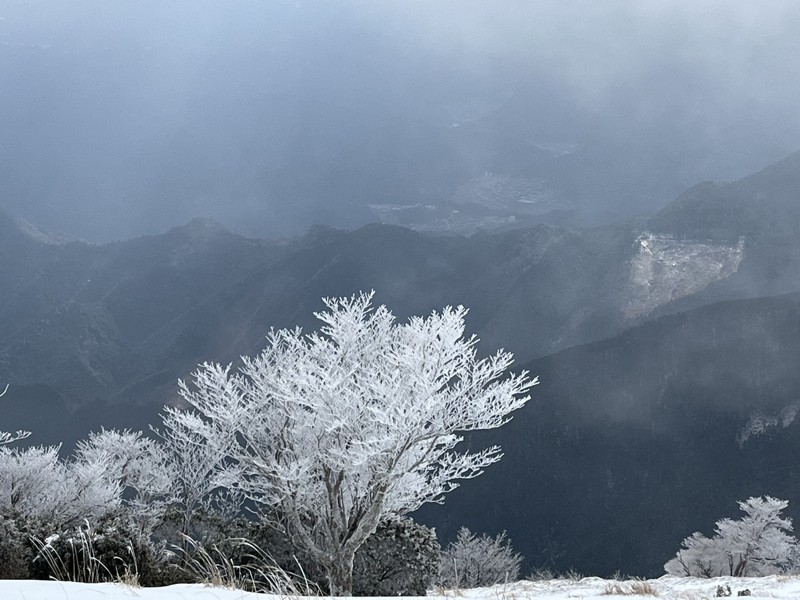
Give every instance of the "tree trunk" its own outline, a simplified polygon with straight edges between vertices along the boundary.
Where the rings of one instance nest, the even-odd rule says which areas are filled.
[[[733,573],[733,576],[738,577],[745,577],[746,571],[748,564],[748,559],[746,558],[740,557],[739,561]]]
[[[344,552],[337,557],[333,564],[326,568],[329,582],[331,596],[352,596],[353,588],[353,576],[354,552]]]

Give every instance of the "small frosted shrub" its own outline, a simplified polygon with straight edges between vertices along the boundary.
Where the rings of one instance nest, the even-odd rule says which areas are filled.
[[[30,526],[20,516],[9,513],[0,514],[0,579],[27,579],[31,578],[30,569],[30,563],[33,557],[33,553],[28,538],[30,531]]]
[[[717,521],[714,534],[710,539],[698,531],[684,539],[675,557],[664,565],[666,573],[670,575],[712,578],[719,576],[762,576],[793,571],[797,553],[797,541],[791,534],[793,529],[791,519],[783,517],[781,513],[788,506],[788,502],[766,496],[761,498],[753,497],[738,503],[745,516],[737,520],[727,518]]]
[[[509,540],[504,532],[493,538],[487,535],[476,536],[466,528],[460,528],[456,539],[440,554],[438,586],[451,589],[462,589],[491,586],[500,583],[518,580],[522,556],[514,551]]]
[[[415,522],[411,518],[392,516],[384,519],[377,529],[357,552],[355,556],[353,575],[353,595],[366,596],[424,596],[432,586],[438,570],[438,562],[440,547],[433,530]]]

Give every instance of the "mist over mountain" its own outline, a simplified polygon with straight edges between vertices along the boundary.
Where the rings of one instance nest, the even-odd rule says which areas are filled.
[[[399,2],[184,2],[180,0],[112,3],[86,0],[66,4],[10,0],[0,10],[0,207],[58,233],[95,242],[163,232],[196,217],[212,217],[236,232],[255,237],[298,236],[317,223],[350,229],[375,221],[465,233],[515,224],[597,225],[650,214],[699,180],[734,180],[796,150],[800,125],[794,105],[800,82],[786,66],[798,52],[798,8],[794,3],[774,0],[756,10],[713,2],[642,4],[612,2],[597,6],[567,3]]]

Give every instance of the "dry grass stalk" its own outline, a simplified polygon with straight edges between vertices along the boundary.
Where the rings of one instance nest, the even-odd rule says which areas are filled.
[[[229,540],[247,551],[243,556],[247,560],[247,564],[239,564],[216,545],[208,549],[188,536],[184,536],[187,550],[178,549],[184,555],[183,568],[196,579],[210,586],[264,593],[270,593],[282,596],[321,596],[320,589],[306,578],[299,564],[300,576],[287,572],[276,564],[273,558],[264,550],[257,545],[245,539]]]
[[[113,581],[133,587],[139,587],[138,565],[132,546],[129,542],[127,548],[130,557],[129,561],[115,555],[114,559],[115,563],[113,571],[96,556],[93,541],[93,531],[87,520],[84,528],[79,528],[70,542],[71,558],[68,565],[53,547],[48,540],[44,541],[34,537],[30,538],[32,544],[37,552],[37,558],[44,561],[51,573],[51,578],[58,581],[67,581],[87,583],[98,583],[106,581]]]
[[[630,581],[628,582],[610,582],[604,587],[603,595],[636,596],[658,596],[658,593],[654,586],[648,581]]]

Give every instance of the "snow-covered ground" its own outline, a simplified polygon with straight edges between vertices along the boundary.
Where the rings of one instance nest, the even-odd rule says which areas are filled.
[[[606,600],[615,597],[657,598],[661,600],[708,600],[717,597],[717,590],[720,586],[735,598],[740,591],[749,590],[752,599],[800,599],[800,577],[773,576],[760,578],[729,578],[705,579],[666,577],[646,582],[655,594],[637,595],[629,593],[637,582],[618,582],[595,578],[585,578],[578,581],[556,580],[531,582],[527,581],[487,588],[434,593],[427,600],[461,598],[468,600],[550,600],[589,599]],[[0,581],[0,600],[127,600],[131,599],[150,600],[282,600],[286,597],[250,593],[200,585],[178,585],[162,588],[138,588],[115,584],[87,584],[46,581],[7,581]]]

